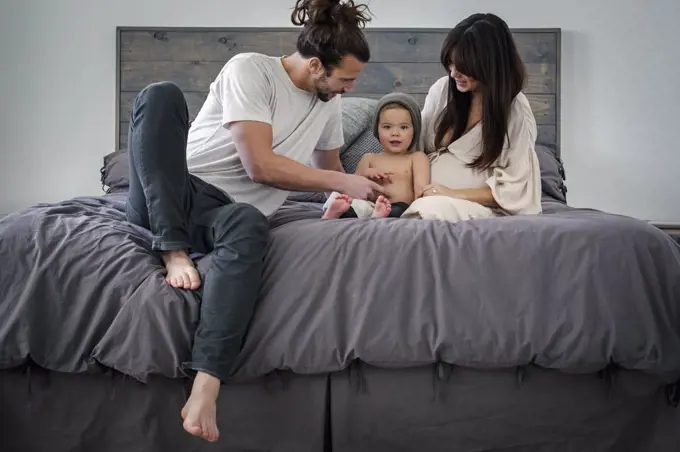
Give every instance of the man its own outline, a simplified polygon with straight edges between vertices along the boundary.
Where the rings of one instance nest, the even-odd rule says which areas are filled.
[[[361,28],[369,20],[362,11],[367,7],[337,0],[318,1],[298,0],[293,13],[293,24],[303,25],[295,54],[280,58],[251,53],[233,56],[210,86],[209,96],[190,128],[184,93],[168,81],[149,85],[138,95],[131,114],[129,146],[131,173],[127,215],[130,222],[149,228],[153,235],[153,249],[161,252],[167,271],[166,281],[174,287],[194,290],[202,286],[201,316],[194,339],[191,362],[184,363],[184,369],[195,376],[191,394],[181,413],[185,431],[210,441],[217,441],[216,406],[220,385],[228,377],[239,352],[259,293],[263,257],[268,233],[267,217],[282,205],[289,191],[338,191],[358,199],[370,199],[385,193],[381,185],[366,178],[344,173],[338,156],[343,142],[340,94],[351,91],[371,54]],[[188,253],[212,253],[212,266],[202,282]],[[304,165],[312,158],[315,168]]]

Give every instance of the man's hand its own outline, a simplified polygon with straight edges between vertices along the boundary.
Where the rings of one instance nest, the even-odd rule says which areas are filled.
[[[367,178],[377,183],[383,183],[392,181],[393,172],[388,172],[380,171],[374,168],[368,168],[363,171],[362,175]]]
[[[341,192],[355,199],[370,200],[375,200],[380,194],[388,196],[388,191],[382,186],[366,177],[353,174],[344,174]]]

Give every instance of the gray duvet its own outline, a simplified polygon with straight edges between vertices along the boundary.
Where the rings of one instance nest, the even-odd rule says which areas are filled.
[[[488,219],[451,224],[442,222],[393,219],[320,221],[318,205],[290,204],[273,219],[260,301],[233,377],[240,381],[283,370],[312,375],[340,370],[359,360],[379,367],[400,368],[439,363],[486,369],[532,364],[571,373],[593,372],[612,364],[657,375],[670,382],[680,379],[680,247],[661,231],[639,220],[599,212],[546,204],[544,216]],[[111,195],[37,206],[12,214],[0,222],[0,369],[16,367],[30,359],[43,368],[64,372],[84,372],[103,365],[145,382],[150,375],[183,377],[178,364],[187,360],[199,313],[200,294],[172,289],[164,282],[162,261],[150,249],[149,233],[124,221],[124,195]],[[210,254],[199,259],[199,269],[204,273],[211,261]]]

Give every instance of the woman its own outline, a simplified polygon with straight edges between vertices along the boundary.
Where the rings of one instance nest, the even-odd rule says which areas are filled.
[[[422,195],[404,212],[403,217],[456,221],[497,216],[541,213],[540,169],[534,148],[537,134],[535,119],[528,101],[522,91],[526,79],[525,69],[507,24],[494,14],[474,14],[461,22],[449,33],[442,46],[441,61],[450,75],[442,77],[429,90],[422,113],[423,129],[419,146],[431,159],[431,184],[424,188]]]

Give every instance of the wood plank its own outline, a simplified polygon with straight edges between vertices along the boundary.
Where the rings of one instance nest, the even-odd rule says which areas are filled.
[[[371,62],[409,62],[438,63],[441,46],[447,34],[446,32],[427,32],[395,31],[390,32],[369,29],[365,32],[371,52]]]
[[[557,126],[553,124],[538,125],[537,144],[540,144],[552,147],[557,147],[556,136],[556,132]],[[119,149],[127,149],[128,133],[128,129],[129,123],[126,121],[120,121],[119,138]]]
[[[129,121],[121,121],[119,124],[119,136],[118,149],[127,149],[128,141],[128,135]]]
[[[558,61],[559,50],[557,44],[557,33],[553,32],[519,32],[513,34],[519,53],[525,64],[536,64],[545,63],[555,65]]]
[[[372,99],[377,100],[383,97],[386,93],[359,93],[353,92],[342,95],[346,98],[357,97]],[[423,107],[426,95],[426,93],[408,93],[416,100],[421,108]]]
[[[433,83],[445,74],[443,69],[440,64],[434,63],[369,63],[358,80],[355,91],[358,93],[387,93],[395,91],[416,94],[422,93],[426,94]]]
[[[247,52],[256,52],[276,56],[294,53],[298,31],[232,31],[226,29],[222,31],[137,31],[125,31],[121,33],[121,44],[120,57],[121,61],[171,62],[225,62],[238,53]],[[436,31],[385,31],[366,29],[366,35],[371,51],[371,62],[439,62],[441,46],[448,32]],[[556,63],[556,33],[536,32],[518,32],[513,34],[520,54],[526,63]]]
[[[126,31],[121,33],[121,40],[120,57],[121,61],[176,62],[225,62],[238,53],[249,52],[257,52],[276,56],[295,52],[295,42],[298,32],[294,30],[289,32],[273,31],[252,32],[244,31],[225,31]]]
[[[526,63],[527,78],[526,85],[523,91],[526,94],[555,94],[557,89],[557,68],[556,64],[546,63],[540,63],[536,64]]]
[[[150,83],[166,80],[175,82],[184,91],[207,91],[210,84],[222,68],[224,63],[216,62],[148,62],[136,61],[121,63],[121,72],[120,87],[121,91],[139,91]],[[418,63],[405,62],[401,63],[369,63],[357,82],[356,93],[386,93],[394,91],[406,92],[415,94],[426,93],[431,85],[446,73],[439,63]],[[556,65],[547,63],[527,64],[528,80],[524,92],[530,94],[554,94],[556,87]]]
[[[526,96],[529,101],[533,113],[536,119],[537,125],[556,125],[556,112],[557,108],[556,103],[556,96],[552,94],[527,94]]]
[[[557,125],[545,125],[540,125],[536,128],[538,128],[537,144],[541,144],[546,146],[557,147],[556,134]]]
[[[420,32],[398,31],[393,32],[373,31],[368,30],[366,34],[371,50],[371,62],[440,62],[440,54],[442,45],[449,32]],[[549,63],[557,63],[556,34],[545,32],[518,32],[513,34],[520,55],[526,64]]]

